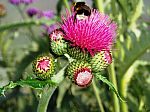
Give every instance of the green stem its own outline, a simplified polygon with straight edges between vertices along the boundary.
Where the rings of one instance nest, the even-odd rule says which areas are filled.
[[[120,90],[123,97],[126,98],[127,94],[127,86],[126,81],[128,81],[123,78],[121,82],[121,89]],[[122,112],[128,112],[128,108],[126,102],[121,102],[121,108]]]
[[[52,95],[57,87],[58,86],[54,87],[45,87],[45,90],[44,88],[43,93],[38,105],[38,109],[37,112],[46,112],[49,101]],[[52,79],[53,81],[59,84],[59,83],[63,81],[64,77],[65,70],[68,65],[67,63],[66,66],[61,69]]]
[[[94,0],[97,7],[100,12],[104,12],[103,4],[103,0]]]
[[[69,13],[71,13],[70,7],[68,1],[69,0],[63,0],[63,2],[66,8],[68,9]]]
[[[127,98],[128,86],[131,80],[134,75],[135,70],[138,65],[139,65],[138,62],[134,62],[132,65],[126,72],[123,76],[121,80],[121,86],[120,91],[123,97],[126,98]],[[121,108],[122,112],[128,112],[128,107],[127,102],[121,102]]]
[[[46,21],[38,20],[25,20],[27,21],[13,23],[9,24],[5,24],[0,26],[0,32],[14,28],[23,27],[25,27],[35,25],[41,25],[46,23]],[[53,22],[55,21],[51,20],[48,21],[50,22],[51,21],[51,24],[55,23]]]
[[[37,112],[47,112],[47,108],[49,103],[49,101],[56,88],[57,87],[45,87],[43,91],[43,93],[41,97],[41,100],[39,102]]]
[[[92,85],[93,89],[97,100],[99,106],[100,112],[105,112],[104,109],[103,105],[102,104],[101,97],[100,99],[99,91],[95,83],[95,80],[93,78]]]
[[[117,82],[114,68],[114,63],[113,63],[108,67],[109,77],[110,81],[114,84],[114,86],[118,92],[117,86]],[[120,112],[120,108],[119,101],[115,93],[113,91],[112,95],[113,93],[113,102],[114,112]]]
[[[23,20],[27,19],[26,18],[26,15],[25,17],[24,13],[18,5],[17,7],[16,7]]]

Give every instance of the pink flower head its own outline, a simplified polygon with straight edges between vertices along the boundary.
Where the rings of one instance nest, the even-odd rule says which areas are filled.
[[[41,57],[37,62],[36,67],[39,71],[44,72],[48,71],[50,69],[51,63],[51,59],[50,61],[49,57]]]
[[[47,53],[45,54],[40,55],[33,61],[32,65],[33,69],[33,72],[37,77],[38,78],[43,80],[51,78],[54,74],[55,72],[55,64],[53,56],[50,54]]]
[[[115,22],[111,22],[113,21],[109,18],[110,17],[106,15],[102,13],[101,13],[95,9],[93,9],[90,16],[88,16],[88,18],[80,20],[76,19],[75,21],[75,14],[74,12],[71,16],[67,11],[67,16],[66,18],[62,18],[63,23],[62,23],[61,27],[64,31],[66,35],[65,38],[66,40],[70,41],[72,46],[76,46],[80,47],[83,51],[86,50],[93,56],[95,53],[101,51],[105,49],[106,50],[110,50],[115,39],[116,35],[117,26]]]

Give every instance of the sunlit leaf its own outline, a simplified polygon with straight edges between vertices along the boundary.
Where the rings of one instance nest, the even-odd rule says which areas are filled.
[[[97,79],[108,85],[111,90],[115,93],[120,100],[124,102],[125,100],[121,97],[113,84],[108,80],[107,79],[107,78],[103,76],[98,73],[95,74]]]
[[[141,37],[138,38],[136,37],[135,36],[134,32],[129,33],[131,38],[132,38],[131,47],[129,50],[126,50],[124,59],[122,63],[120,63],[119,74],[122,75],[126,72],[133,63],[146,52],[146,50],[150,48],[150,41],[149,34],[150,36],[149,32],[145,31],[144,30],[141,36]],[[124,46],[126,45],[123,45],[127,43],[123,43],[122,47],[123,46]],[[136,40],[134,39],[136,38]]]
[[[25,80],[22,80],[15,82],[10,81],[10,83],[8,85],[4,86],[1,88],[0,89],[0,95],[4,95],[4,92],[8,90],[8,89],[12,89],[16,87],[17,86],[28,87],[26,86],[36,89],[42,89],[47,85],[53,86],[52,87],[57,85],[58,84],[50,80],[41,80],[29,78]]]

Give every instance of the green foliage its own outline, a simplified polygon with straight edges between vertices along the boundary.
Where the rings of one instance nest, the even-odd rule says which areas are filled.
[[[5,97],[4,92],[8,90],[8,89],[12,89],[16,87],[16,86],[20,86],[23,87],[28,86],[35,89],[42,89],[47,85],[52,86],[56,86],[56,83],[51,80],[45,80],[41,81],[37,79],[29,78],[28,79],[22,80],[15,82],[10,81],[8,85],[7,83],[7,85],[2,87],[1,89],[0,87],[0,95],[4,95]]]
[[[108,80],[107,79],[107,78],[103,76],[98,73],[96,74],[96,78],[109,86],[109,87],[117,96],[122,102],[125,102],[125,100],[121,97],[113,84],[114,83],[112,83]]]
[[[127,46],[129,45],[126,45],[126,44],[128,40],[125,40],[127,41],[121,43],[121,45],[125,51],[124,53],[124,57],[123,55],[124,59],[122,61],[121,65],[119,66],[122,67],[123,65],[123,68],[120,68],[120,70],[119,74],[122,75],[124,74],[133,63],[134,62],[141,56],[142,56],[145,51],[146,53],[146,50],[150,48],[150,39],[149,37],[150,33],[146,31],[143,31],[141,36],[138,39],[136,36],[134,32],[129,33],[129,37],[128,37],[130,40],[131,41],[129,47],[130,45],[129,49]]]
[[[56,7],[57,14],[54,18],[49,20],[43,18],[39,19],[33,18],[25,18],[21,21],[17,20],[11,23],[11,19],[8,23],[3,22],[6,17],[0,18],[0,33],[0,101],[0,111],[4,112],[13,111],[13,112],[40,111],[38,112],[49,110],[47,111],[70,112],[76,112],[78,111],[83,112],[87,111],[96,112],[100,111],[111,112],[148,112],[150,109],[150,105],[149,101],[150,97],[150,88],[149,90],[150,82],[150,59],[149,61],[150,53],[149,54],[150,46],[150,34],[149,30],[150,20],[148,12],[150,9],[145,9],[147,5],[145,0],[93,0],[92,3],[102,12],[104,12],[111,16],[118,24],[118,38],[116,39],[116,43],[112,51],[114,60],[113,62],[114,66],[110,66],[110,70],[95,74],[97,80],[94,89],[93,85],[86,88],[80,88],[72,84],[65,76],[66,66],[73,60],[66,54],[61,57],[54,55],[57,66],[56,75],[50,80],[39,80],[32,76],[31,63],[36,57],[42,53],[49,52],[49,41],[47,35],[42,36],[41,25],[50,25],[60,21],[62,11],[63,12],[64,6],[70,10],[70,1],[64,0],[58,0]],[[24,7],[21,6],[22,12]],[[113,92],[109,92],[110,88]],[[21,15],[26,13],[23,12]],[[9,13],[5,16],[9,15]]]

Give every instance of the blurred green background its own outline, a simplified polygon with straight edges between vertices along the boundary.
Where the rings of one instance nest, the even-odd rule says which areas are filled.
[[[116,41],[113,52],[113,62],[111,66],[107,69],[101,73],[106,77],[114,84],[118,91],[121,96],[126,99],[126,102],[121,102],[113,92],[109,90],[108,86],[99,81],[95,80],[95,84],[87,88],[80,88],[72,84],[66,79],[63,80],[50,99],[47,112],[150,112],[150,6],[150,0],[86,0],[88,5],[108,14],[113,20],[117,22],[118,26],[118,33]],[[65,12],[65,8],[69,5],[71,6],[72,2],[69,0],[38,0],[32,4],[24,7],[23,5],[20,7],[25,18],[23,19],[18,9],[13,5],[8,2],[8,0],[0,0],[0,4],[4,4],[6,12],[5,16],[0,16],[0,88],[7,84],[11,81],[16,81],[20,79],[24,79],[28,77],[32,72],[31,63],[36,56],[41,53],[49,50],[47,36],[43,35],[45,31],[41,26],[35,23],[33,24],[27,22],[32,19],[26,15],[26,9],[30,7],[36,7],[42,10],[50,10],[54,11],[55,15],[53,19],[54,23],[60,21],[60,11],[63,15]],[[41,90],[37,90],[27,87],[22,88],[17,86],[15,89],[10,89],[4,93],[7,96],[0,96],[0,112],[36,112],[41,93]],[[49,20],[33,18],[32,22],[33,21],[42,21],[42,23],[49,25],[52,20]],[[60,66],[65,66],[66,61],[63,56],[62,58],[59,58],[60,62]],[[29,26],[23,24],[18,27],[17,23],[24,23],[28,23]],[[30,27],[33,30],[30,33]]]

